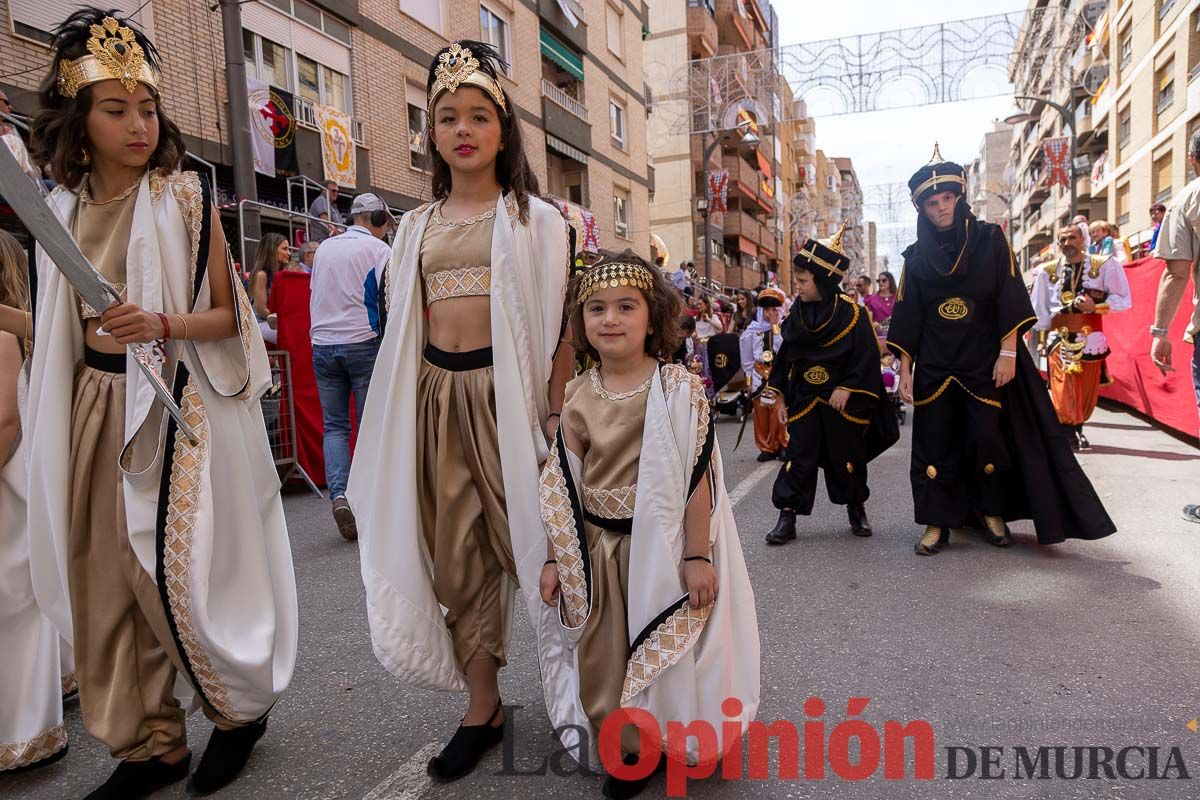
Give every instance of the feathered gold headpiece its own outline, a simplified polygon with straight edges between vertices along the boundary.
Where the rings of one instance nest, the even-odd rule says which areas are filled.
[[[645,266],[632,262],[603,262],[585,272],[580,282],[577,301],[581,305],[588,297],[598,291],[606,289],[632,286],[644,291],[651,291],[653,287],[653,276]]]
[[[89,54],[73,60],[63,60],[60,64],[57,85],[58,90],[64,97],[75,98],[82,88],[101,81],[113,79],[120,81],[125,89],[131,94],[136,91],[138,83],[144,83],[157,90],[158,74],[146,59],[143,49],[137,42],[133,30],[121,24],[114,17],[105,17],[99,25],[94,24],[90,26],[91,36],[87,42]]]
[[[456,42],[450,46],[448,50],[439,56],[439,62],[435,70],[435,80],[429,94],[428,107],[428,117],[429,125],[433,125],[434,116],[433,111],[437,99],[445,92],[454,93],[462,85],[473,85],[487,92],[505,114],[508,113],[507,104],[500,84],[488,74],[480,69],[480,63],[469,49]]]

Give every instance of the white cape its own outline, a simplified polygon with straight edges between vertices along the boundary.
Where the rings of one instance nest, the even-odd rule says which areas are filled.
[[[465,678],[455,660],[452,639],[433,589],[431,561],[422,531],[417,492],[417,385],[426,331],[420,284],[419,249],[433,207],[406,213],[397,232],[385,290],[390,315],[376,362],[348,484],[347,497],[358,520],[361,567],[374,652],[383,666],[410,685],[436,690],[465,691]],[[557,209],[531,196],[526,225],[517,220],[516,203],[511,194],[498,198],[492,243],[490,308],[498,435],[512,550],[518,576],[535,629],[545,622],[537,585],[546,550],[538,503],[538,473],[548,451],[543,429],[548,411],[548,386],[552,362],[559,341],[569,255],[565,222]],[[503,593],[507,640],[514,586]]]
[[[702,383],[680,365],[666,365],[655,376],[648,395],[629,561],[628,634],[631,648],[620,705],[650,711],[665,733],[668,722],[707,721],[717,734],[722,753],[733,743],[725,724],[739,720],[724,715],[720,705],[728,698],[737,698],[743,706],[736,737],[756,715],[760,694],[760,647],[754,598],[724,480],[721,458]],[[578,504],[581,466],[560,435],[541,476],[543,520],[557,557],[561,591],[558,623],[538,630],[547,708],[564,745],[597,764],[597,736],[580,703],[575,648],[592,607],[582,507]],[[684,515],[691,494],[703,479],[709,480],[713,499],[710,533],[711,558],[718,577],[718,598],[710,607],[692,609],[680,570],[685,544]],[[579,752],[579,729],[589,732],[590,753]],[[687,753],[672,754],[695,762],[698,755],[692,742]]]
[[[163,376],[200,440],[194,445],[176,431],[128,352],[126,376],[125,445],[121,458],[128,537],[141,565],[156,582],[179,649],[188,666],[189,681],[221,715],[233,721],[250,722],[266,714],[290,681],[295,661],[298,630],[295,580],[278,481],[258,400],[271,381],[266,352],[247,299],[226,252],[238,313],[239,337],[219,342],[188,342],[167,365]],[[40,248],[37,254],[38,290],[28,419],[30,475],[29,516],[34,587],[39,603],[68,643],[73,643],[66,563],[71,487],[70,427],[74,371],[84,352],[76,295],[61,273]],[[212,205],[206,187],[193,172],[146,175],[138,190],[127,259],[128,300],[147,310],[174,314],[211,309],[207,264]],[[48,200],[63,220],[72,219],[78,197],[59,187]]]
[[[33,591],[26,520],[26,500],[27,468],[25,442],[19,441],[16,450],[5,464],[0,464],[0,773],[44,760],[68,745],[62,720],[59,637],[58,632],[38,607]]]

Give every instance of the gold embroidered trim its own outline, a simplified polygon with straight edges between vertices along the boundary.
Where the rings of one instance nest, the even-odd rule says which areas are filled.
[[[914,400],[913,406],[921,406],[929,404],[938,399],[947,389],[952,382],[960,386],[965,392],[978,401],[996,408],[1002,408],[1002,404],[998,401],[985,398],[978,396],[969,389],[955,376],[949,376],[933,394],[927,398],[920,400]]]
[[[713,604],[700,608],[694,608],[686,601],[683,606],[661,623],[633,653],[629,659],[621,697],[621,705],[626,705],[639,693],[646,689],[664,671],[675,664],[695,643],[702,632],[712,610]]]
[[[557,443],[550,450],[539,484],[541,515],[555,554],[560,586],[560,616],[566,627],[577,628],[586,620],[588,609],[587,581],[572,508]]]
[[[442,207],[444,203],[437,203],[434,207],[432,219],[432,223],[436,225],[450,227],[466,227],[482,221],[495,218],[496,210],[494,207],[486,212],[463,219],[459,220],[448,220],[443,217],[441,213]]]
[[[78,682],[76,672],[71,672],[61,676],[61,693],[64,697],[78,690]]]
[[[99,311],[92,308],[81,296],[79,299],[80,311],[80,316],[82,320],[94,319],[102,316],[102,310]],[[119,292],[122,302],[127,302],[127,285],[123,283],[112,283],[113,287]]]
[[[583,505],[586,511],[596,516],[606,519],[631,519],[634,515],[637,490],[637,484],[607,489],[593,489],[586,486],[582,487]]]
[[[225,719],[236,720],[237,716],[223,682],[200,643],[194,626],[191,605],[191,566],[192,542],[199,500],[202,474],[208,457],[209,428],[207,415],[192,376],[183,392],[180,407],[185,419],[199,437],[195,446],[183,435],[176,436],[174,448],[164,532],[163,567],[168,602],[176,627],[178,639],[204,697]]]
[[[16,769],[39,762],[54,755],[67,746],[67,735],[63,724],[58,724],[46,732],[25,741],[12,743],[0,743],[0,772]]]
[[[804,408],[799,412],[789,417],[787,421],[789,424],[798,420],[805,416],[818,404],[823,404],[832,408],[828,401],[821,397],[816,397]],[[862,425],[869,425],[869,420],[856,417],[849,414],[842,410],[834,409],[845,419],[854,423]]]
[[[692,373],[681,364],[665,364],[660,368],[664,396],[671,395],[684,380],[689,384],[689,401],[697,411],[697,438],[693,458],[692,467],[697,464],[706,442],[711,420],[711,413],[702,381],[700,377]]]
[[[831,346],[849,334],[853,329],[857,323],[861,312],[861,307],[854,303],[852,320],[846,328],[835,336],[821,345],[823,347],[827,347]]]
[[[619,393],[609,391],[604,387],[596,367],[592,367],[589,371],[589,378],[592,386],[597,395],[606,400],[617,401],[628,399],[648,391],[653,381],[653,373],[642,384],[630,391]]]
[[[879,400],[879,396],[875,393],[868,390],[851,388],[842,386],[838,387],[839,388],[852,393],[861,393],[872,397]]]
[[[504,195],[505,208],[510,220],[510,223],[515,224],[519,219],[520,208],[514,193],[510,191]]]
[[[1025,319],[1020,322],[1001,338],[1001,342],[1008,338],[1008,336],[1015,332],[1027,322],[1036,322],[1037,320],[1036,316],[1032,316]]]
[[[490,267],[481,266],[440,271],[424,277],[426,292],[426,301],[429,305],[437,301],[458,297],[477,296],[489,296],[491,287],[490,278]]]

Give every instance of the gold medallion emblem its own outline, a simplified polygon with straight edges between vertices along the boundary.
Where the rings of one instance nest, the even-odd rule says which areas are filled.
[[[803,377],[808,384],[819,385],[826,383],[829,379],[829,374],[826,369],[820,366],[813,366],[804,372]]]
[[[966,301],[960,298],[950,298],[942,303],[938,308],[938,312],[941,317],[948,320],[955,321],[965,318],[968,314],[968,307]]]
[[[728,355],[725,353],[716,353],[713,363],[716,368],[722,369],[728,366]]]
[[[929,464],[926,469],[926,474],[928,478],[932,479],[936,479],[938,472],[935,466]]]

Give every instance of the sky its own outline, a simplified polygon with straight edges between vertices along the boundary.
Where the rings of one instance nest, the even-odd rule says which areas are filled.
[[[915,170],[930,159],[936,139],[945,158],[964,164],[977,157],[983,137],[994,121],[1016,111],[1010,98],[996,97],[947,104],[847,115],[821,116],[817,101],[808,111],[816,120],[816,144],[826,155],[852,158],[862,186],[906,181]],[[840,0],[835,3],[822,3],[815,0],[773,0],[779,23],[781,46],[948,21],[1024,10],[1024,0],[973,0],[969,3],[949,3],[944,0]],[[887,237],[881,228],[879,240],[881,253],[886,249]]]

